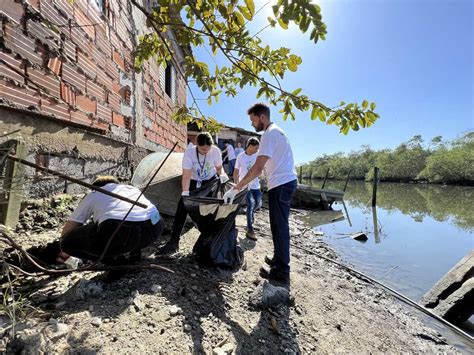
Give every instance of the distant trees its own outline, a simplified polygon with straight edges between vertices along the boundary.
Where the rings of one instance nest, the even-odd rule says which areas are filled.
[[[426,146],[422,137],[418,134],[408,141],[401,144],[393,150],[387,149],[375,151],[365,144],[360,150],[346,154],[342,153],[321,156],[302,166],[303,177],[310,178],[324,178],[328,167],[330,170],[329,177],[333,179],[345,179],[350,170],[352,179],[363,180],[371,180],[373,176],[373,166],[380,167],[380,175],[381,181],[398,181],[402,182],[417,181],[426,181],[431,183],[466,184],[474,184],[474,132],[469,132],[451,142],[443,142],[441,136],[434,137]]]

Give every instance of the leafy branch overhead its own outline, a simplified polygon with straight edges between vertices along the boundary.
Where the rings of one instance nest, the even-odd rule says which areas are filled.
[[[138,0],[132,0],[133,4],[147,16],[147,23],[151,31],[141,37],[135,52],[135,67],[138,72],[146,59],[155,58],[160,65],[174,64],[180,75],[193,81],[207,96],[208,103],[218,102],[220,95],[233,97],[246,86],[258,87],[257,98],[263,98],[273,105],[282,106],[281,112],[285,121],[288,117],[295,120],[295,110],[308,111],[312,120],[317,120],[338,126],[343,134],[347,134],[350,129],[357,131],[361,127],[371,126],[380,116],[374,112],[376,105],[365,100],[361,103],[349,103],[341,102],[338,106],[330,107],[305,95],[300,88],[290,91],[282,86],[281,81],[287,72],[296,72],[303,60],[287,48],[273,49],[263,43],[258,34],[268,27],[280,27],[285,30],[292,23],[298,26],[302,33],[309,33],[309,39],[315,43],[326,37],[326,27],[322,20],[320,7],[309,0],[280,0],[272,7],[273,15],[267,18],[268,24],[259,32],[252,34],[247,27],[250,21],[254,20],[260,9],[256,9],[253,0],[159,0],[151,12],[141,6]],[[215,120],[202,114],[192,91],[193,103],[190,107],[184,106],[177,109],[174,118],[179,122],[196,121],[199,126],[205,126],[209,130],[215,130],[219,128]],[[218,65],[216,59],[211,66],[200,60],[191,51],[201,47],[212,53],[213,57],[226,59],[226,65]],[[173,54],[173,41],[184,50],[184,60],[178,64]]]

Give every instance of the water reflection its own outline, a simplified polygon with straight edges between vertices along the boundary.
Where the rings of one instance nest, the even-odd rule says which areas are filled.
[[[397,211],[412,218],[416,222],[422,222],[426,217],[430,217],[440,222],[448,222],[466,231],[474,229],[474,215],[472,212],[472,207],[474,199],[474,188],[470,187],[454,186],[449,186],[391,183],[381,183],[378,188],[377,201],[377,206],[388,211]],[[345,201],[353,207],[365,208],[370,205],[370,201],[372,193],[372,184],[363,182],[350,182],[345,195]],[[336,189],[342,189],[344,185],[344,181],[331,181],[326,184],[326,187]],[[323,182],[315,180],[305,180],[303,183],[319,188]]]

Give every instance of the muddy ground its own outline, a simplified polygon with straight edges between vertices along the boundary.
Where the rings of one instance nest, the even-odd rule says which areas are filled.
[[[457,352],[455,348],[447,344],[440,334],[422,324],[412,309],[396,300],[392,295],[333,264],[296,247],[292,247],[290,301],[269,308],[261,305],[264,282],[257,274],[265,255],[273,250],[269,232],[268,213],[265,209],[256,216],[260,230],[257,242],[245,238],[245,215],[238,215],[239,241],[246,254],[243,267],[236,271],[198,267],[190,252],[199,234],[194,227],[183,235],[180,252],[167,259],[155,255],[159,244],[146,248],[144,262],[160,264],[176,272],[175,274],[154,270],[142,270],[111,283],[105,283],[103,274],[95,272],[78,273],[57,277],[29,277],[19,279],[14,286],[15,295],[24,294],[15,316],[17,320],[14,338],[10,318],[0,315],[0,350],[9,352],[32,351],[92,353],[196,353],[219,354],[337,353],[406,352],[426,353]],[[46,243],[59,235],[59,228],[76,202],[65,199],[67,203],[61,200],[52,208],[33,207],[26,209],[15,235],[15,239],[27,247]],[[296,245],[330,258],[337,258],[336,254],[298,219],[307,212],[293,211],[291,219],[292,242]],[[43,214],[37,221],[38,211]]]

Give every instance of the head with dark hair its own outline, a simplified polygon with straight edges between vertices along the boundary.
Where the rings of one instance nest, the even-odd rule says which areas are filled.
[[[266,129],[270,123],[270,108],[265,104],[261,103],[257,103],[250,107],[247,111],[248,116],[249,115],[252,125],[255,129],[258,132],[262,131]]]
[[[118,179],[113,176],[109,175],[98,175],[93,182],[92,185],[98,187],[102,187],[106,185],[107,184],[112,183],[119,184],[119,183]]]
[[[254,154],[258,151],[259,147],[259,141],[258,139],[254,137],[250,137],[247,141],[246,144],[246,148],[245,150],[248,155],[250,155]]]
[[[204,155],[208,153],[210,150],[213,144],[213,140],[211,135],[207,132],[202,132],[197,136],[196,141],[197,148],[199,152],[199,153]]]

